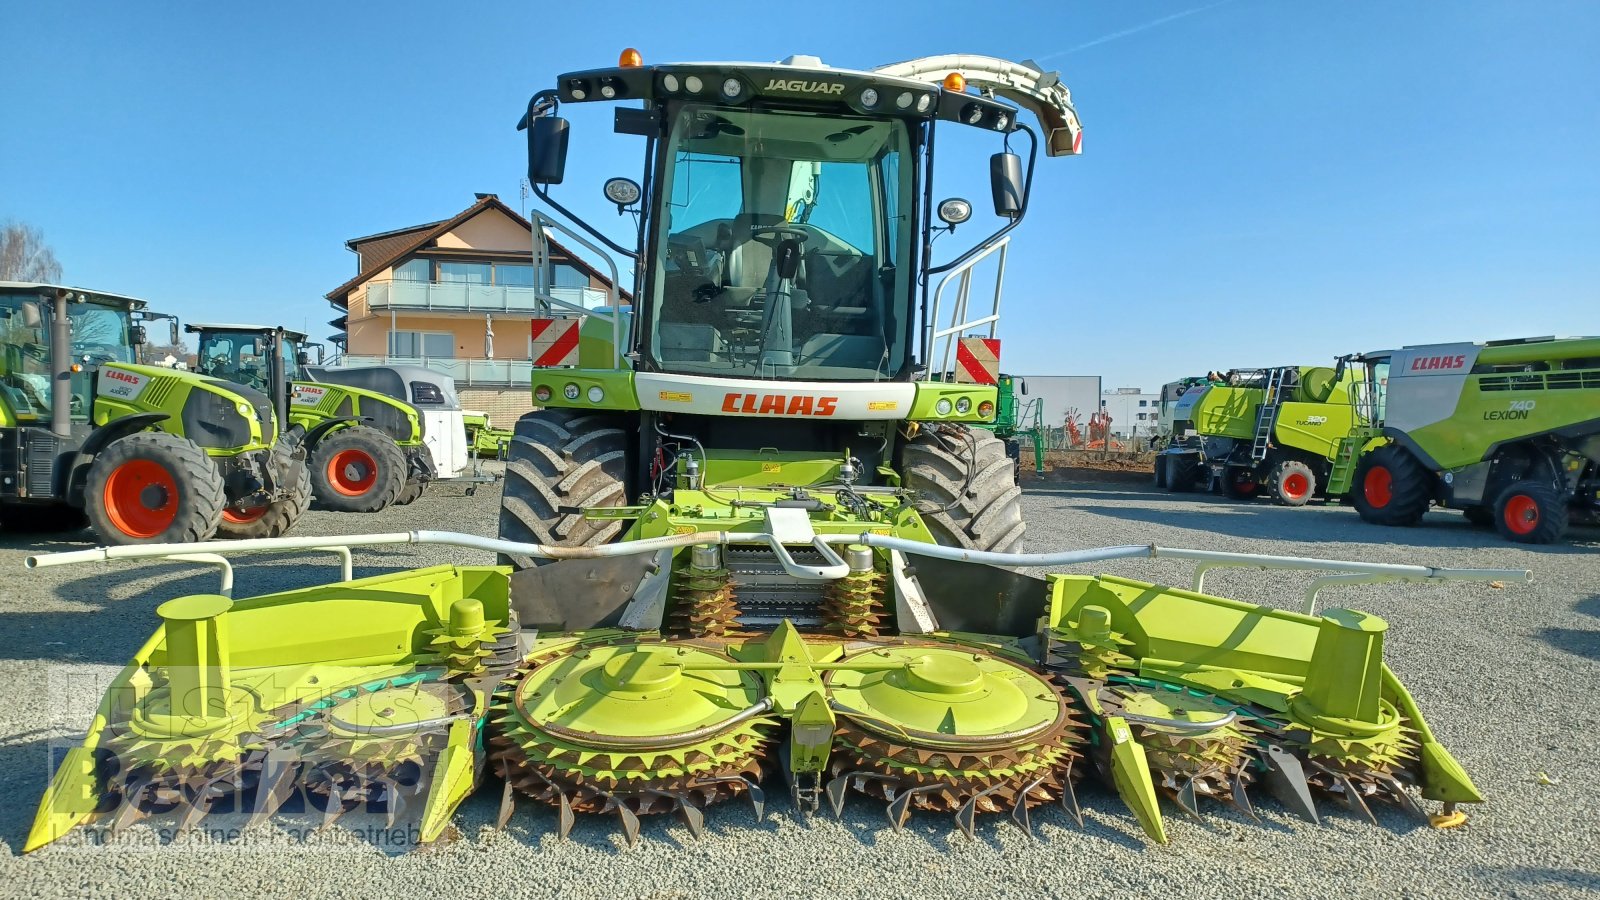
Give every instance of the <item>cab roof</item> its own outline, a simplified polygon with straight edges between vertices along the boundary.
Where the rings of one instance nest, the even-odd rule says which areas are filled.
[[[292,329],[248,324],[216,323],[191,323],[185,326],[185,330],[192,333],[204,330],[251,332],[263,334],[281,330],[285,335],[299,342],[306,342],[307,335]]]
[[[68,299],[72,299],[109,305],[123,306],[132,310],[142,310],[148,306],[147,302],[140,299],[124,295],[78,287],[32,282],[0,281],[0,292],[8,293],[53,294],[64,291],[71,295]]]

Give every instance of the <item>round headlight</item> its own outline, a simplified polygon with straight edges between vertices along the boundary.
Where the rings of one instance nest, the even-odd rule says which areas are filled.
[[[638,184],[629,179],[620,177],[607,180],[604,184],[603,191],[608,200],[619,206],[627,206],[639,201],[641,194],[641,190]]]
[[[663,86],[666,90],[676,92],[679,88],[679,81],[676,75],[668,73],[664,75],[662,79]]]
[[[549,386],[541,384],[536,387],[534,391],[534,396],[537,401],[542,402],[546,402],[550,400],[552,396],[552,391]]]
[[[982,119],[983,113],[983,108],[978,104],[974,103],[970,103],[962,110],[962,118],[965,123],[975,125]]]
[[[979,404],[978,409],[979,416],[986,419],[992,417],[994,410],[994,404],[990,401],[985,400]]]
[[[955,408],[957,413],[964,415],[970,412],[972,405],[970,398],[964,396],[956,399]]]
[[[1001,130],[1005,130],[1009,123],[1009,118],[1007,114],[1001,112],[998,116],[995,122],[996,129]]]
[[[687,90],[692,93],[699,93],[703,88],[703,81],[697,76],[691,75],[686,77],[684,83]]]
[[[940,398],[935,405],[935,412],[941,416],[949,415],[953,409],[951,401],[947,398]]]
[[[931,108],[932,99],[931,95],[925,94],[918,98],[916,107],[918,112],[925,113]]]
[[[869,107],[873,107],[878,103],[879,95],[876,89],[870,87],[863,90],[860,95],[860,100],[863,105]]]
[[[564,396],[567,400],[574,401],[578,400],[580,396],[580,390],[577,384],[570,383],[564,386],[563,392]]]
[[[252,417],[253,410],[246,402],[240,402],[235,405],[239,414],[248,418]]]
[[[591,386],[587,392],[587,397],[590,403],[599,403],[604,400],[604,390],[599,386]]]
[[[972,208],[969,202],[960,198],[950,198],[941,202],[938,207],[938,217],[945,223],[953,226],[966,222],[972,216]]]
[[[614,99],[616,95],[616,89],[610,85],[604,85],[600,88],[600,92],[603,98],[608,99]]]
[[[570,92],[573,99],[581,101],[585,99],[587,95],[584,89],[574,87]]]
[[[900,93],[896,99],[896,106],[903,109],[909,108],[913,100],[913,96],[910,91]]]
[[[742,84],[737,78],[727,78],[722,85],[722,93],[729,98],[735,98],[742,92]]]

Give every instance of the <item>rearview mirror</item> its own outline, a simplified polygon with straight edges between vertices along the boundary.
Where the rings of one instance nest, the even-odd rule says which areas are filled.
[[[309,365],[309,354],[303,350],[297,352],[297,361],[300,366],[304,366]]]
[[[1026,381],[1020,381],[1020,393],[1025,396],[1028,395],[1028,390]]]
[[[176,319],[169,321],[169,345],[175,347],[180,346],[180,332],[179,325]]]
[[[560,184],[563,179],[568,146],[569,122],[563,118],[548,115],[532,119],[528,128],[528,179],[533,185]]]
[[[990,172],[994,209],[997,216],[1013,219],[1021,218],[1023,210],[1023,181],[1020,156],[1009,151],[991,155]]]

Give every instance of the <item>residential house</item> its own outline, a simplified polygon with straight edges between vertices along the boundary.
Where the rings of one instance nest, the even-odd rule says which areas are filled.
[[[345,244],[357,257],[357,275],[325,295],[340,315],[329,323],[340,331],[329,339],[342,348],[345,360],[353,365],[389,362],[421,364],[454,377],[464,407],[487,411],[496,424],[506,427],[531,408],[530,319],[539,312],[535,286],[538,275],[532,263],[532,225],[493,194],[478,194],[475,203],[448,219],[354,238]],[[550,295],[591,309],[612,303],[607,276],[551,239]],[[622,293],[617,302],[629,302]]]

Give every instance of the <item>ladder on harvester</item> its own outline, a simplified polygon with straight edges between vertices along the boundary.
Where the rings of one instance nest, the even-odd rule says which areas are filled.
[[[1343,495],[1350,490],[1355,467],[1364,447],[1381,433],[1379,429],[1370,426],[1356,425],[1348,435],[1340,439],[1333,464],[1330,471],[1326,492],[1330,498]]]
[[[1258,463],[1264,460],[1269,450],[1277,416],[1283,399],[1282,394],[1287,374],[1290,370],[1286,368],[1269,369],[1264,395],[1259,411],[1251,454],[1252,461]]]

